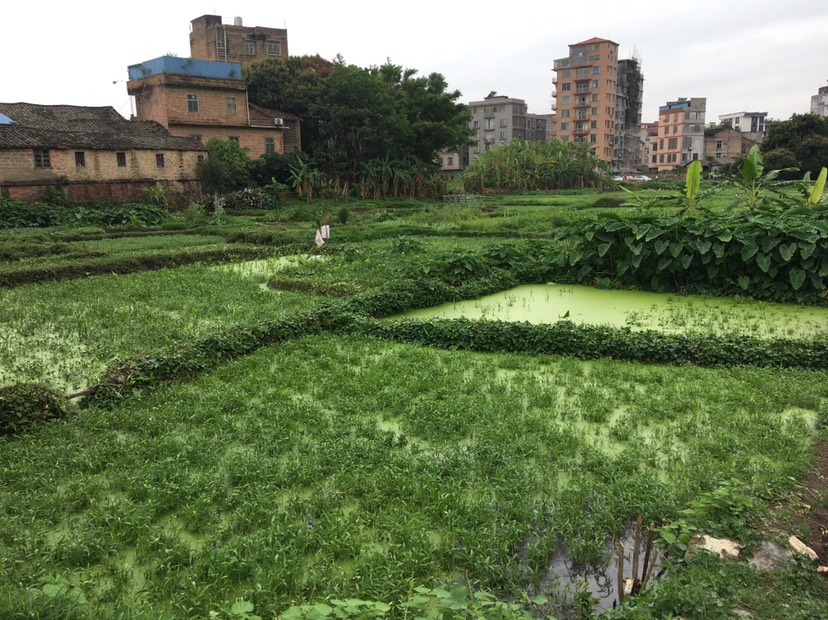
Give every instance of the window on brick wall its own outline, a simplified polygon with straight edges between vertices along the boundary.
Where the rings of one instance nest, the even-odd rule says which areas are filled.
[[[199,111],[198,104],[198,94],[188,94],[187,96],[188,112],[192,113],[196,113]]]
[[[226,49],[225,48],[225,43],[223,38],[219,35],[216,41],[216,45],[217,49],[222,50]]]
[[[34,164],[35,168],[51,168],[50,155],[49,150],[36,149],[33,151],[34,159]]]
[[[275,143],[274,138],[270,137],[266,137],[264,140],[265,154],[275,154]]]
[[[75,163],[76,167],[81,168],[86,166],[85,158],[85,152],[81,151],[77,151],[74,153],[75,157]]]
[[[164,154],[163,153],[159,153],[155,155],[156,159],[156,164],[158,168],[164,168],[165,166]]]
[[[267,43],[267,55],[273,55],[277,56],[281,54],[281,46],[279,41],[275,41],[269,40]]]
[[[237,115],[237,101],[235,96],[228,96],[226,101],[227,103],[227,115]]]
[[[248,55],[255,55],[256,53],[256,46],[255,41],[251,41],[247,40],[249,41],[245,41],[245,54]]]
[[[117,152],[116,155],[116,162],[118,167],[126,167],[127,164],[126,159],[126,153],[124,152]]]

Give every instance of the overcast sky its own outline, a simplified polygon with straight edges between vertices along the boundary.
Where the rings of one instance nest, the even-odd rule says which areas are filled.
[[[422,73],[443,73],[451,89],[461,91],[461,103],[483,99],[490,91],[527,101],[530,113],[550,113],[553,60],[568,56],[568,45],[596,36],[618,42],[621,57],[638,56],[645,76],[643,121],[657,120],[658,106],[680,97],[707,97],[707,121],[717,120],[720,114],[744,111],[767,111],[772,118],[783,119],[809,110],[810,96],[828,83],[828,0],[687,0],[679,3],[648,0],[588,0],[500,3],[485,0],[392,2],[326,0],[285,2],[205,0],[142,0],[137,2],[45,1],[8,0],[0,9],[0,101],[113,107],[127,117],[131,110],[126,88],[127,66],[170,53],[189,57],[189,21],[204,14],[222,15],[226,24],[241,15],[245,26],[287,27],[290,55],[318,54],[329,59],[340,53],[347,63],[365,67],[390,61]]]

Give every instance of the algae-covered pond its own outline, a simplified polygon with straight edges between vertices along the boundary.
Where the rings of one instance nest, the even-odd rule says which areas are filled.
[[[668,294],[623,290],[606,290],[583,286],[551,284],[525,285],[478,299],[446,304],[435,307],[410,311],[395,318],[457,318],[523,321],[537,324],[552,323],[565,319],[581,324],[607,325],[642,330],[649,329],[672,333],[699,331],[717,334],[736,334],[763,337],[828,338],[828,309],[788,304],[761,302],[747,299]]]

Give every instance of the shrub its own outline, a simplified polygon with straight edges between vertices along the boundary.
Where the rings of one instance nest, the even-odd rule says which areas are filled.
[[[238,210],[259,210],[268,208],[270,201],[263,190],[256,188],[247,188],[228,194],[225,198],[225,207]]]
[[[68,404],[64,397],[44,386],[36,384],[21,383],[10,386],[0,387],[0,435],[15,435],[38,423],[48,420],[63,417],[67,414]]]

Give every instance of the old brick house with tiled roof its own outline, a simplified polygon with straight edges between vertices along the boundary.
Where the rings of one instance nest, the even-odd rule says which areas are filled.
[[[200,197],[201,185],[196,176],[196,162],[206,154],[206,148],[199,142],[190,138],[175,137],[155,121],[128,121],[110,107],[87,107],[64,105],[39,105],[27,103],[0,103],[0,193],[19,199],[40,199],[50,190],[60,187],[71,201],[107,199],[128,200],[143,198],[147,188],[159,181],[190,199]]]

